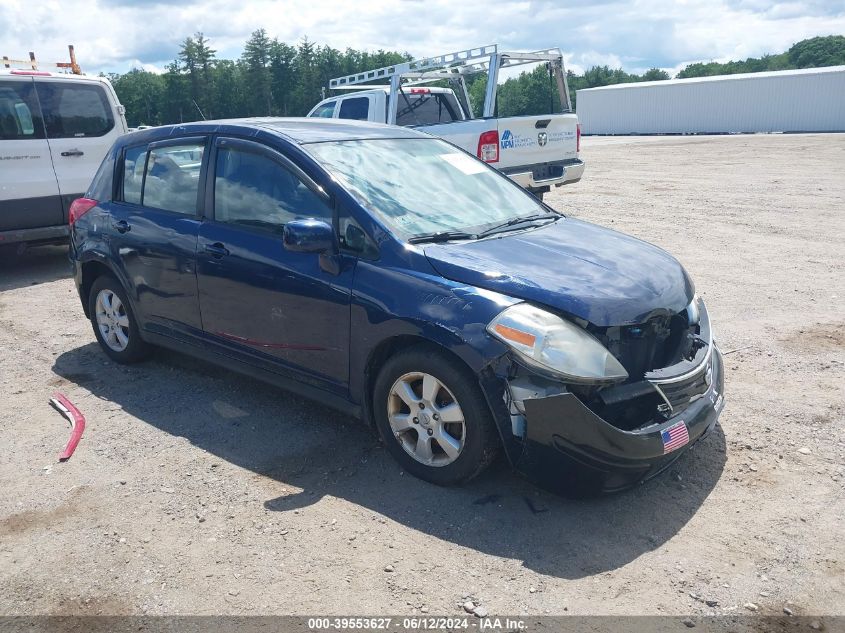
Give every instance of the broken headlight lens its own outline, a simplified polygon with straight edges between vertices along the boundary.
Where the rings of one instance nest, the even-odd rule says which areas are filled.
[[[508,345],[528,363],[550,371],[574,382],[614,382],[627,379],[628,373],[615,357],[595,338],[584,329],[553,314],[529,304],[522,303],[507,308],[491,321],[486,328],[489,333]]]
[[[686,309],[687,318],[689,325],[697,325],[700,321],[700,307],[704,304],[697,294],[694,295],[692,300]]]

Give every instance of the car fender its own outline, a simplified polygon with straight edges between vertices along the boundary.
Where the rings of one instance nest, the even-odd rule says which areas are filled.
[[[433,272],[418,272],[427,265],[423,254],[421,259],[413,264],[393,267],[358,261],[352,295],[350,327],[350,397],[356,404],[361,405],[366,419],[370,422],[370,390],[378,368],[372,361],[385,346],[391,346],[394,341],[405,345],[416,342],[433,344],[456,356],[475,374],[487,401],[509,458],[518,450],[503,399],[502,364],[509,364],[508,347],[487,333],[486,326],[503,309],[521,301],[509,296],[445,279]]]

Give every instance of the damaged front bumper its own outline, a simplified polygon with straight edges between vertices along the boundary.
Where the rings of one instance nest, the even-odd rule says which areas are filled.
[[[613,425],[588,408],[579,397],[563,388],[551,395],[525,398],[520,401],[521,415],[514,416],[512,432],[522,438],[520,450],[509,452],[516,468],[542,486],[570,494],[608,492],[628,488],[657,474],[666,468],[690,447],[714,428],[724,403],[723,395],[724,377],[722,355],[712,342],[712,349],[698,369],[683,376],[678,388],[685,389],[696,380],[700,386],[683,407],[675,406],[668,417],[656,417],[653,421],[633,430],[625,430]],[[655,384],[655,388],[661,395],[673,378],[663,377],[663,384]],[[515,400],[519,397],[511,386],[509,395]]]

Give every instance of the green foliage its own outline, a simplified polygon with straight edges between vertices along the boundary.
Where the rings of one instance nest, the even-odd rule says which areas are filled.
[[[177,59],[166,66],[163,74],[134,69],[124,74],[113,74],[109,76],[121,101],[126,108],[127,123],[133,127],[141,124],[154,125],[217,118],[233,118],[253,116],[304,116],[321,98],[321,89],[334,77],[401,62],[411,58],[408,54],[380,50],[374,53],[349,49],[344,52],[325,46],[317,46],[306,38],[294,47],[269,36],[263,28],[251,33],[238,60],[218,59],[208,40],[200,31],[182,41]]]
[[[792,67],[799,68],[820,67],[824,66],[845,65],[845,36],[836,35],[824,37],[814,37],[797,43],[790,48],[786,55]]]
[[[764,55],[759,58],[749,58],[743,61],[696,63],[688,65],[678,73],[677,78],[684,78],[731,74],[746,73],[829,66],[845,64],[845,36],[835,35],[807,39],[794,44],[787,52],[775,55]]]
[[[331,78],[410,60],[409,54],[380,50],[373,53],[347,48],[344,52],[327,46],[319,46],[305,38],[295,46],[270,37],[263,28],[251,33],[239,60],[220,60],[201,31],[183,40],[177,59],[167,65],[164,75],[135,69],[123,74],[112,74],[110,78],[122,103],[130,126],[151,125],[216,118],[255,116],[304,116],[321,98],[321,91]],[[723,64],[714,62],[690,64],[677,74],[680,78],[845,64],[845,35],[812,38],[796,43],[787,52]],[[498,88],[497,111],[499,116],[542,114],[561,110],[557,87],[544,64],[503,82]],[[577,89],[631,82],[667,80],[670,74],[655,67],[640,75],[604,66],[591,67],[580,76],[568,71],[567,78],[573,108]],[[468,90],[475,117],[482,115],[487,77],[484,73],[468,78]]]
[[[164,109],[166,105],[164,96],[166,87],[165,76],[137,69],[134,69],[123,75],[113,74],[109,77],[122,103],[125,107],[127,120],[131,121],[130,125],[144,124],[155,125],[163,123],[167,119]]]

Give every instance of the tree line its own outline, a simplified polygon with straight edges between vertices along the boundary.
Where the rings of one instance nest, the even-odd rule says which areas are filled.
[[[126,73],[108,75],[124,107],[129,126],[153,125],[209,119],[254,116],[304,116],[322,97],[322,90],[332,78],[411,60],[409,53],[379,50],[374,53],[348,48],[342,51],[326,45],[320,46],[305,38],[294,46],[269,37],[263,28],[251,33],[239,60],[220,59],[203,33],[199,32],[182,41],[177,59],[167,65],[163,74],[134,69]],[[845,64],[845,35],[809,38],[797,43],[784,53],[724,63],[690,63],[675,76],[681,78]],[[547,113],[560,110],[557,87],[545,66],[541,65],[506,81],[498,88],[497,111],[500,116]],[[620,68],[612,69],[606,66],[592,66],[581,75],[568,71],[567,80],[573,105],[578,89],[622,83],[667,80],[671,75],[655,67],[640,75],[628,73]],[[475,115],[479,115],[484,99],[486,76],[482,74],[468,80],[468,88]]]

